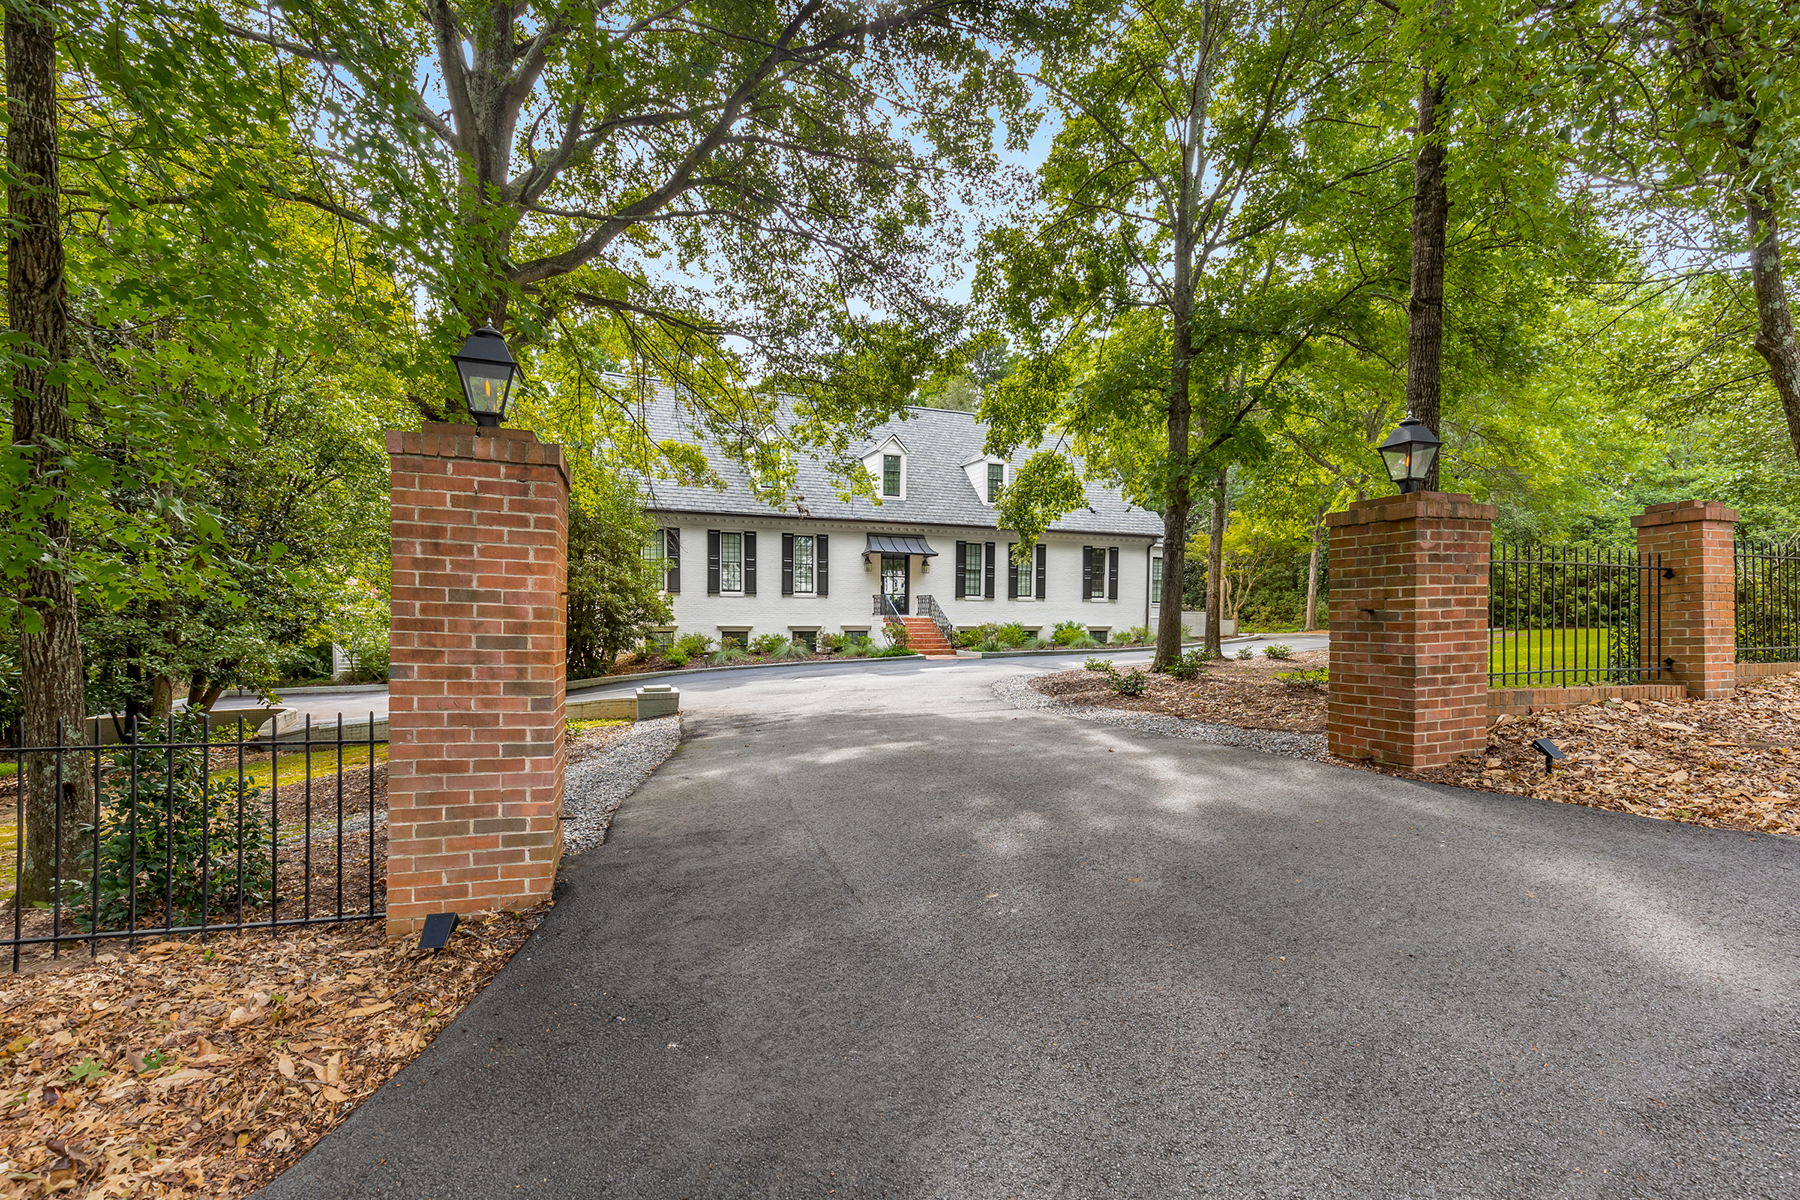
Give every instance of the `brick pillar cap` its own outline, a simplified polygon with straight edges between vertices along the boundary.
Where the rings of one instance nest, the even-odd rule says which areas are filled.
[[[1646,508],[1643,514],[1630,518],[1633,528],[1639,528],[1704,521],[1736,523],[1740,515],[1738,511],[1718,502],[1701,500],[1687,500],[1653,505]]]
[[[1329,514],[1327,524],[1333,528],[1365,524],[1424,519],[1493,521],[1497,512],[1496,505],[1475,503],[1469,495],[1437,492],[1416,492],[1411,494],[1376,497],[1354,502],[1346,512]]]
[[[446,422],[427,422],[417,431],[388,430],[385,443],[390,454],[490,461],[509,461],[526,465],[551,467],[560,473],[566,487],[571,482],[570,470],[562,446],[540,442],[535,432],[523,429],[489,428]]]

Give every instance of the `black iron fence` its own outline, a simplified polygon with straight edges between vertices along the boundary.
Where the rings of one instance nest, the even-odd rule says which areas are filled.
[[[105,941],[191,935],[380,919],[385,916],[386,739],[372,714],[366,724],[316,728],[310,722],[280,738],[259,738],[240,721],[235,730],[212,728],[196,713],[128,729],[123,742],[10,746],[0,777],[0,798],[13,791],[12,910],[0,934],[0,946],[10,946],[14,971],[25,954],[53,958],[85,945],[92,954]]]
[[[1800,662],[1800,542],[1779,543],[1738,540],[1734,547],[1736,618],[1735,622],[1736,658],[1743,662]]]
[[[1670,664],[1664,657],[1662,642],[1662,581],[1673,573],[1663,568],[1660,556],[1635,551],[1495,544],[1491,563],[1489,591],[1489,687],[1540,687],[1638,683],[1656,680]]]

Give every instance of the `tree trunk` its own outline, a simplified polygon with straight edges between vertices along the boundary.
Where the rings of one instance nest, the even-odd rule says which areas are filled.
[[[1216,473],[1209,532],[1205,642],[1207,649],[1215,653],[1221,652],[1221,611],[1224,600],[1223,573],[1223,545],[1226,520],[1226,503],[1228,468],[1220,467]]]
[[[1324,528],[1323,511],[1313,526],[1309,562],[1307,592],[1303,631],[1313,631],[1317,626],[1317,614],[1319,565],[1323,540],[1322,535]]]
[[[11,174],[7,196],[12,227],[7,244],[8,311],[11,330],[22,339],[12,365],[14,443],[30,446],[30,487],[37,491],[61,490],[58,459],[71,436],[63,363],[66,356],[68,323],[64,249],[60,231],[55,29],[39,8],[29,15],[15,8],[6,11],[4,34],[8,124],[6,147]],[[65,505],[45,504],[38,528],[44,554],[27,572],[21,598],[42,627],[20,633],[21,733],[27,746],[84,741],[84,674],[73,582],[60,563],[69,550],[71,528]],[[27,756],[24,805],[25,843],[17,903],[49,901],[56,876],[57,800],[84,811],[84,774],[75,758],[64,762],[62,796],[57,789],[55,755]],[[75,852],[74,821],[66,819],[61,830],[66,862]]]
[[[1441,399],[1441,354],[1443,315],[1443,282],[1448,203],[1445,179],[1445,148],[1433,137],[1445,89],[1443,77],[1427,73],[1417,101],[1417,126],[1420,144],[1415,164],[1415,188],[1413,206],[1406,397],[1408,414],[1424,423],[1435,434],[1439,434]],[[1424,489],[1439,490],[1439,460],[1434,458]]]
[[[1793,448],[1800,458],[1800,351],[1783,275],[1776,214],[1765,193],[1752,196],[1748,206],[1748,226],[1752,247],[1751,264],[1752,280],[1759,321],[1754,346],[1768,364],[1784,412]]]

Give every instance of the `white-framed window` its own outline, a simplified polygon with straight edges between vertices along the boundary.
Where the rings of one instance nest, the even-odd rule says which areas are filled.
[[[741,649],[746,648],[749,644],[751,632],[750,628],[733,628],[729,629],[721,627],[719,640],[722,649],[729,646]]]
[[[793,539],[793,592],[797,595],[812,595],[815,591],[815,541],[812,535],[795,535]]]
[[[807,628],[809,629],[790,629],[790,641],[796,644],[804,646],[809,653],[817,652],[818,629]]]
[[[742,593],[744,581],[743,568],[743,547],[742,534],[737,532],[722,532],[720,536],[720,589],[722,593]]]
[[[1104,644],[1109,640],[1110,627],[1104,628],[1090,628],[1088,632],[1090,636],[1096,641]]]
[[[986,500],[988,504],[996,504],[1004,485],[1005,465],[1001,463],[989,462],[986,468]]]
[[[1035,553],[1022,563],[1012,561],[1009,569],[1013,572],[1015,598],[1023,600],[1035,599]]]
[[[647,562],[660,569],[660,563],[666,556],[664,530],[659,528],[653,531],[650,537],[646,540],[642,552],[642,556]]]
[[[1163,577],[1163,558],[1159,556],[1154,556],[1151,561],[1150,590],[1150,604],[1155,605],[1159,604]]]
[[[896,453],[887,453],[882,456],[882,493],[884,497],[900,497],[902,493],[902,456]]]

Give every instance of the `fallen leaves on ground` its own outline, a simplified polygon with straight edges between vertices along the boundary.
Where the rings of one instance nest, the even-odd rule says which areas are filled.
[[[1800,675],[1786,675],[1746,684],[1724,699],[1626,702],[1587,705],[1565,712],[1506,718],[1490,728],[1487,754],[1431,771],[1413,772],[1334,760],[1394,775],[1465,787],[1519,794],[1707,826],[1774,833],[1800,834]],[[1569,758],[1546,777],[1543,756],[1530,745],[1538,737],[1551,739]]]
[[[1290,659],[1219,660],[1209,664],[1195,681],[1182,681],[1163,674],[1150,674],[1144,694],[1134,697],[1115,694],[1106,675],[1085,669],[1061,672],[1035,678],[1031,684],[1046,695],[1071,703],[1165,715],[1201,722],[1247,728],[1315,733],[1325,730],[1327,694],[1323,688],[1291,685],[1274,678],[1277,673],[1314,669],[1328,665],[1328,650],[1295,653]]]
[[[165,941],[0,980],[0,1088],[0,1195],[11,1197],[237,1197],[249,1194],[284,1169],[418,1054],[508,961],[543,915],[537,912],[466,917],[444,952],[420,955],[411,940],[384,940],[379,923],[210,937],[205,947],[190,941]]]

